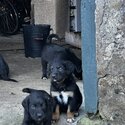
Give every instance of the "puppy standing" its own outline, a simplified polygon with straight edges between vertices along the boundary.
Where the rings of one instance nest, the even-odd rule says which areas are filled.
[[[1,54],[0,56],[0,79],[2,80],[9,81],[18,82],[16,80],[12,79],[9,78],[9,66],[8,65],[2,56]]]
[[[37,90],[28,88],[24,88],[23,91],[24,92],[30,93],[30,95],[25,98],[22,103],[22,104],[24,108],[24,117],[23,124],[21,125],[51,125],[52,113],[52,101],[51,97],[46,91],[42,90]]]
[[[51,95],[53,98],[53,115],[52,117],[53,121],[57,121],[59,119],[61,111],[62,112],[66,112],[67,114],[67,122],[71,122],[70,123],[74,122],[74,117],[77,112],[78,114],[79,107],[81,106],[82,102],[82,95],[76,83],[73,75],[72,74],[74,70],[74,65],[69,61],[62,61],[64,60],[59,61],[61,60],[57,58],[52,62],[51,67],[51,90],[50,88]]]
[[[49,43],[47,43],[43,44],[41,54],[42,71],[43,75],[42,73],[42,78],[45,79],[47,78],[47,65],[53,61],[53,58],[54,60],[57,56],[60,57],[60,60],[63,60],[61,59],[71,61],[74,65],[75,66],[74,71],[75,76],[79,79],[82,79],[82,67],[81,69],[82,64],[81,61],[70,49],[66,48],[63,47],[56,44],[54,44],[50,43],[50,42],[52,38],[57,38],[58,40],[58,35],[54,34],[51,34],[48,39],[49,39]]]

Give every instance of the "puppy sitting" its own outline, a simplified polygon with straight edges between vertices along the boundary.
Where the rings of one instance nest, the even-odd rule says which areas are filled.
[[[1,54],[0,56],[0,79],[3,80],[7,81],[18,82],[16,80],[12,79],[9,78],[9,66],[8,65],[2,56]]]
[[[53,115],[52,117],[53,121],[57,121],[59,119],[61,111],[62,112],[66,112],[67,114],[67,122],[71,122],[70,123],[74,122],[74,116],[77,112],[78,114],[79,107],[81,106],[82,102],[82,96],[78,87],[72,74],[74,70],[74,65],[69,61],[61,61],[57,59],[54,60],[51,65],[51,74],[50,72],[51,78],[51,87],[50,89],[51,95],[53,98]]]
[[[52,99],[50,95],[46,92],[43,90],[37,90],[28,88],[24,88],[23,91],[24,92],[30,93],[30,95],[25,98],[22,103],[22,104],[24,108],[24,117],[23,124],[21,125],[51,125],[52,113]]]

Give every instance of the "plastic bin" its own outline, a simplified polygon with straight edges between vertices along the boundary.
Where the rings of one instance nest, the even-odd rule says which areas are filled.
[[[29,24],[31,25],[23,25],[23,31],[24,43],[25,57],[30,57],[34,58],[37,57],[41,57],[41,49],[42,47],[45,43],[50,32],[50,25],[44,24],[37,25],[33,24]]]

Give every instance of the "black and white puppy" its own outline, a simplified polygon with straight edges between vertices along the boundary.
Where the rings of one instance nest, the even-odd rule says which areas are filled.
[[[53,62],[51,64],[51,73],[50,71],[51,79],[51,87],[50,89],[51,95],[53,98],[53,115],[52,117],[53,121],[57,121],[59,119],[61,111],[62,112],[66,112],[67,114],[67,122],[71,122],[70,123],[74,122],[74,117],[77,112],[78,114],[79,107],[81,106],[82,102],[82,95],[80,91],[78,86],[77,85],[73,75],[74,67],[73,63],[69,61],[61,61],[57,59],[53,60]]]
[[[24,108],[24,117],[23,124],[21,125],[51,125],[52,115],[52,99],[51,97],[46,91],[42,90],[37,90],[28,88],[24,88],[23,91],[24,92],[30,93],[30,95],[29,95],[23,100],[22,104]]]
[[[47,78],[47,65],[53,61],[53,59],[55,59],[58,55],[58,59],[59,57],[61,61],[62,60],[70,61],[74,64],[75,68],[74,70],[74,74],[78,79],[82,79],[82,66],[81,68],[82,64],[81,61],[70,49],[66,48],[63,47],[56,44],[48,43],[48,42],[44,44],[43,43],[41,54],[42,71],[43,75],[42,73],[42,78],[45,79]],[[58,36],[54,34],[51,34],[48,39],[50,40],[48,41],[52,41],[49,39],[53,39],[51,38],[56,37],[58,40]]]
[[[9,67],[5,60],[4,59],[2,55],[0,55],[0,80],[10,81],[14,82],[18,82],[16,80],[9,78]]]

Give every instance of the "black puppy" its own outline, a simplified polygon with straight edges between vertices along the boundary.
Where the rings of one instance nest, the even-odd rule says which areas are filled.
[[[25,98],[22,103],[22,104],[24,108],[24,117],[23,124],[21,125],[51,125],[52,113],[52,99],[51,97],[46,91],[42,90],[37,90],[28,88],[24,88],[23,91],[24,92],[30,93],[30,95]]]
[[[51,70],[50,74],[51,78],[51,87],[50,89],[51,95],[53,98],[53,114],[52,119],[55,121],[57,121],[59,118],[61,112],[66,112],[67,114],[67,122],[71,122],[70,123],[74,122],[74,117],[77,112],[78,114],[79,107],[81,106],[82,102],[82,95],[80,91],[78,86],[77,85],[73,75],[74,67],[73,63],[69,61],[59,61],[61,60],[57,58],[55,59],[54,59],[51,65]]]
[[[8,65],[2,56],[1,54],[0,56],[0,79],[2,80],[9,81],[18,82],[16,80],[12,79],[9,78],[9,66]]]
[[[47,68],[48,64],[52,62],[53,60],[53,59],[57,58],[57,55],[59,59],[60,57],[60,60],[66,60],[64,61],[68,60],[72,62],[74,64],[75,68],[74,72],[75,76],[79,79],[82,79],[82,74],[81,61],[70,49],[66,48],[63,47],[56,44],[54,44],[50,43],[51,39],[55,37],[58,39],[58,35],[54,34],[52,34],[48,37],[49,43],[48,42],[44,44],[43,43],[41,55],[42,69],[42,74],[43,72],[42,78],[44,78],[42,79],[47,78]]]

